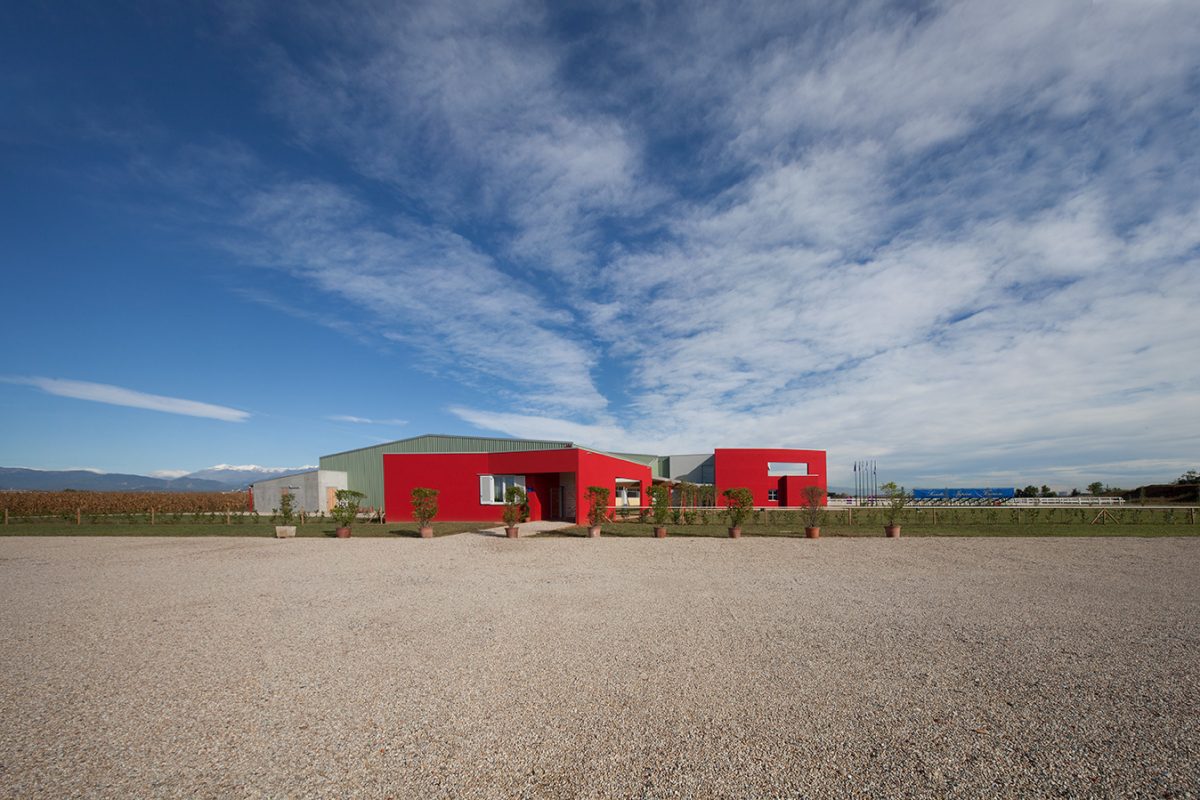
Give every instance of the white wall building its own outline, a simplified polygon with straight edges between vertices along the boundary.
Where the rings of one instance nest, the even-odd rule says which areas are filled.
[[[261,514],[270,514],[280,507],[280,496],[285,490],[293,496],[295,511],[326,514],[336,505],[336,490],[348,488],[347,472],[317,469],[257,482],[251,485],[253,508]]]

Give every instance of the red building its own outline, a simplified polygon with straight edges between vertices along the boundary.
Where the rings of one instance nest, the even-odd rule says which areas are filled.
[[[635,487],[639,505],[646,502],[653,477],[647,464],[575,447],[547,450],[500,452],[407,454],[383,454],[385,501],[388,521],[405,521],[411,519],[411,490],[419,486],[439,489],[439,518],[458,521],[501,521],[504,495],[508,486],[521,485],[528,493],[529,519],[573,519],[578,524],[586,524],[588,507],[586,492],[591,485],[610,488],[610,498],[616,498],[623,487],[629,495]]]
[[[530,520],[567,519],[585,525],[588,508],[586,493],[588,486],[603,486],[610,490],[610,505],[649,506],[649,485],[660,482],[673,484],[682,481],[715,486],[717,505],[723,505],[722,491],[741,486],[751,490],[756,507],[798,506],[804,502],[804,490],[811,485],[826,490],[826,453],[818,450],[721,448],[710,454],[667,456],[603,453],[566,442],[533,442],[522,440],[470,440],[480,450],[473,452],[411,452],[381,453],[384,503],[388,520],[398,522],[411,520],[411,490],[420,486],[439,490],[439,518],[444,520],[498,522],[502,517],[504,493],[509,486],[520,485],[527,491]],[[449,437],[425,436],[395,444],[414,449],[427,446],[440,449],[457,443]]]
[[[744,486],[752,491],[755,506],[767,507],[804,505],[806,487],[815,486],[821,489],[823,498],[827,489],[826,452],[817,450],[779,449],[750,449],[720,448],[713,453],[716,494],[719,503],[724,490]]]

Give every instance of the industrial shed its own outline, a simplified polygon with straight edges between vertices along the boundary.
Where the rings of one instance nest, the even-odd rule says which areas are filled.
[[[402,440],[321,456],[319,462],[320,469],[344,472],[348,477],[349,487],[364,493],[367,497],[361,502],[364,507],[385,508],[383,455],[394,454],[496,453],[562,449],[568,449],[574,446],[572,442],[427,434]]]

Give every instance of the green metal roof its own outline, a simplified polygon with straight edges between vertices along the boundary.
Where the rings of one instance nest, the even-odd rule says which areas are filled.
[[[517,439],[497,437],[477,437],[436,434],[424,434],[419,436],[332,454],[321,458],[327,458],[365,451],[377,451],[381,453],[458,453],[505,452],[569,448],[577,446],[570,441]]]

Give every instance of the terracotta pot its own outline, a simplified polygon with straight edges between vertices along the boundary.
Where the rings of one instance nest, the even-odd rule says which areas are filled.
[[[296,534],[296,526],[275,526],[276,538],[293,538]]]
[[[511,527],[505,527],[505,533],[507,538],[514,539],[518,538],[519,528],[515,526]]]
[[[420,526],[419,529],[419,534],[421,538],[433,538],[433,528],[430,526]]]
[[[601,533],[601,526],[590,526],[588,529],[588,534],[589,538],[595,538],[600,537]]]
[[[895,525],[885,525],[885,535],[889,538],[899,538],[901,526],[897,524]]]
[[[351,529],[348,527],[338,527],[335,532],[337,538],[350,538],[351,534]]]
[[[667,538],[667,531],[665,527],[656,526],[654,529],[654,536],[657,538]]]
[[[820,538],[820,527],[814,527],[806,527],[805,532],[806,538],[813,539]]]
[[[729,538],[739,539],[741,538],[742,532],[741,527],[732,527],[728,528]]]

